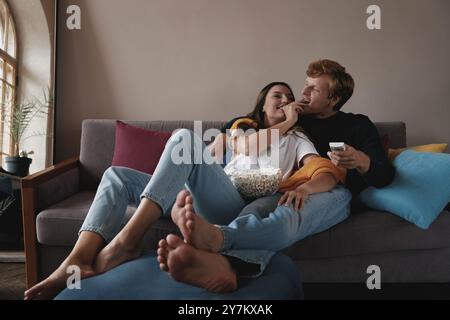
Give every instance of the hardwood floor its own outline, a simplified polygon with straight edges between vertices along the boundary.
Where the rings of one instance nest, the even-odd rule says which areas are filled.
[[[26,285],[25,284],[25,263],[0,263],[0,300],[22,300]]]

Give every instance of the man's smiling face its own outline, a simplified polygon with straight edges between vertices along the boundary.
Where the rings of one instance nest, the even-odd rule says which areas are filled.
[[[336,113],[333,109],[336,104],[340,99],[336,97],[330,98],[330,89],[331,80],[330,76],[326,75],[322,75],[317,77],[306,77],[305,85],[301,92],[302,97],[302,101],[305,105],[303,114],[316,114],[318,118],[326,118]]]

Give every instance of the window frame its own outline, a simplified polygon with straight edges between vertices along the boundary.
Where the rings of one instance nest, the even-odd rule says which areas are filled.
[[[18,43],[17,30],[14,17],[6,0],[0,0],[0,5],[4,7],[5,23],[3,30],[3,34],[0,34],[4,41],[4,49],[0,47],[0,64],[3,64],[1,73],[0,74],[0,80],[2,84],[0,92],[0,103],[5,103],[7,86],[8,86],[12,89],[10,110],[8,110],[10,118],[13,115],[17,97],[18,77]],[[14,154],[14,147],[11,142],[11,138],[5,132],[5,126],[2,120],[0,122],[0,164],[3,163],[3,156],[7,154],[4,153],[5,136],[7,136],[9,147],[8,154]],[[14,39],[14,50],[15,58],[8,53],[10,36],[12,35]],[[12,83],[7,80],[7,68],[8,64],[12,69]],[[0,114],[1,118],[4,116]],[[11,26],[12,30],[9,30]]]

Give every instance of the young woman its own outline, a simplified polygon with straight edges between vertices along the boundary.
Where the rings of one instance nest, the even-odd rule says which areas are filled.
[[[122,167],[111,167],[104,173],[93,202],[79,233],[79,237],[72,251],[59,267],[49,277],[25,292],[25,299],[44,298],[52,298],[66,286],[67,267],[74,265],[80,267],[82,279],[107,271],[123,262],[139,257],[142,238],[150,226],[162,216],[169,217],[173,209],[177,218],[180,211],[184,210],[185,202],[175,201],[180,191],[187,188],[192,196],[196,213],[200,215],[209,223],[226,225],[236,218],[247,202],[243,199],[221,166],[212,160],[212,156],[207,152],[203,152],[206,147],[199,137],[189,130],[181,129],[172,135],[167,144],[153,175]],[[251,145],[260,144],[265,138],[270,146],[270,130],[278,130],[280,138],[280,166],[284,173],[284,179],[288,178],[295,168],[300,167],[318,156],[313,144],[302,134],[295,130],[287,132],[295,127],[302,104],[294,102],[294,96],[289,86],[284,83],[271,83],[261,91],[255,108],[256,120],[262,129],[267,128],[267,134],[262,134],[262,130],[235,142],[239,153],[246,152]],[[306,192],[287,193],[284,202],[299,207],[303,199],[311,193],[326,191],[332,189],[337,183],[333,175],[326,173],[311,179],[309,188],[305,188]],[[173,160],[174,151],[179,150],[181,145],[191,151],[191,160],[197,155],[202,155],[208,159],[181,164]],[[124,228],[120,230],[127,206],[131,204],[137,204],[137,210]],[[217,291],[228,291],[228,288],[218,288]]]

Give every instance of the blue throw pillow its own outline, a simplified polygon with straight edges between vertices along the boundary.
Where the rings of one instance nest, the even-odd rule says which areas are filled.
[[[396,174],[393,183],[383,188],[379,189],[372,187],[365,190],[360,194],[360,198],[363,203],[372,208],[391,212],[415,224],[422,229],[427,229],[436,218],[443,210],[450,201],[450,154],[417,152],[412,150],[406,150],[396,157],[393,164],[396,169]]]

